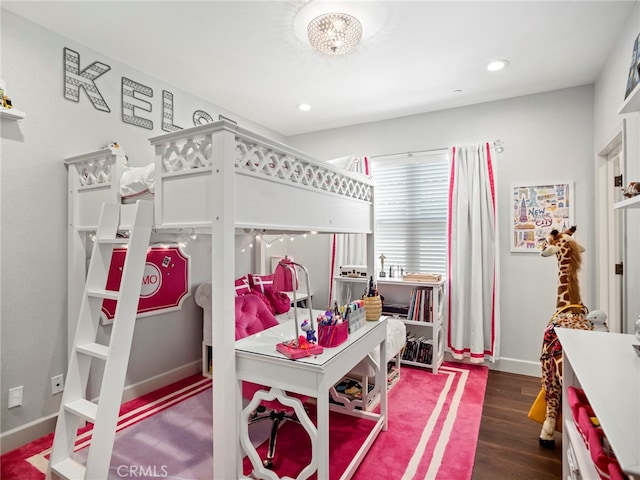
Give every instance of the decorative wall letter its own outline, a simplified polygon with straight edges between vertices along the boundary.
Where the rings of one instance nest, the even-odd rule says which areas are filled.
[[[93,105],[97,109],[101,111],[110,112],[110,109],[95,84],[94,80],[110,70],[112,67],[100,62],[95,62],[80,72],[80,57],[79,53],[65,47],[63,51],[64,75],[64,97],[69,100],[79,103],[80,87],[84,89]]]
[[[123,122],[149,129],[153,129],[153,121],[142,117],[135,116],[135,109],[141,109],[150,112],[152,111],[152,103],[137,97],[135,93],[139,93],[148,97],[153,97],[153,91],[151,88],[129,79],[122,76],[122,118]]]
[[[181,130],[183,128],[173,124],[173,94],[163,89],[163,102],[162,129],[163,131],[170,132]]]
[[[197,126],[206,124],[211,123],[214,121],[212,117],[206,112],[202,110],[196,110],[193,115],[193,120],[194,126]]]

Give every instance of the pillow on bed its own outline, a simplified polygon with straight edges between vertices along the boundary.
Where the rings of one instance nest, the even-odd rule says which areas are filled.
[[[251,293],[251,287],[247,276],[243,276],[235,280],[235,288],[236,296],[241,296],[246,294]]]
[[[273,291],[273,286],[274,274],[266,275],[261,275],[249,274],[249,282],[252,289],[260,292],[267,295]]]

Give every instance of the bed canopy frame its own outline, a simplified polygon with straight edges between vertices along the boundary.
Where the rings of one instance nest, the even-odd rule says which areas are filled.
[[[214,452],[213,478],[240,478],[242,470],[239,442],[229,442],[230,438],[238,438],[238,428],[240,388],[236,380],[234,307],[235,229],[253,229],[268,232],[367,233],[367,262],[372,270],[375,264],[373,231],[375,222],[373,208],[374,186],[370,179],[314,159],[288,146],[245,129],[225,120],[213,123],[154,137],[149,140],[155,151],[154,230],[168,232],[190,230],[211,235],[212,296],[212,318],[226,320],[213,322],[213,361],[215,365],[213,394]],[[69,345],[73,344],[81,295],[86,281],[87,236],[96,230],[102,203],[120,203],[120,177],[126,166],[124,151],[105,149],[67,159],[69,196],[68,217],[68,317]],[[126,230],[131,221],[123,210],[120,228]]]

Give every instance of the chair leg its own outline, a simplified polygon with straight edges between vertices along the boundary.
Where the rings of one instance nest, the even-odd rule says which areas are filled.
[[[275,455],[276,442],[278,429],[284,417],[284,412],[277,412],[271,411],[272,426],[268,446],[266,459],[263,460],[263,465],[267,468],[271,469],[273,466],[273,462]]]

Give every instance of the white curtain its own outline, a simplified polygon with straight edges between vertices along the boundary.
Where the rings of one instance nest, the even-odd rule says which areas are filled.
[[[499,323],[500,317],[498,288],[499,284],[499,254],[496,191],[492,161],[495,156],[492,144],[486,143],[473,146],[453,147],[452,152],[449,197],[448,258],[449,321],[448,332],[448,345],[455,359],[469,357],[472,363],[483,363],[486,356],[492,361],[499,359]]]
[[[339,274],[339,267],[342,265],[367,265],[366,250],[366,234],[334,234],[331,241],[330,264],[330,275],[329,302],[331,306],[336,296],[334,290],[334,285],[333,278]],[[348,156],[328,161],[330,163],[350,171],[369,175],[369,166],[367,157]]]

